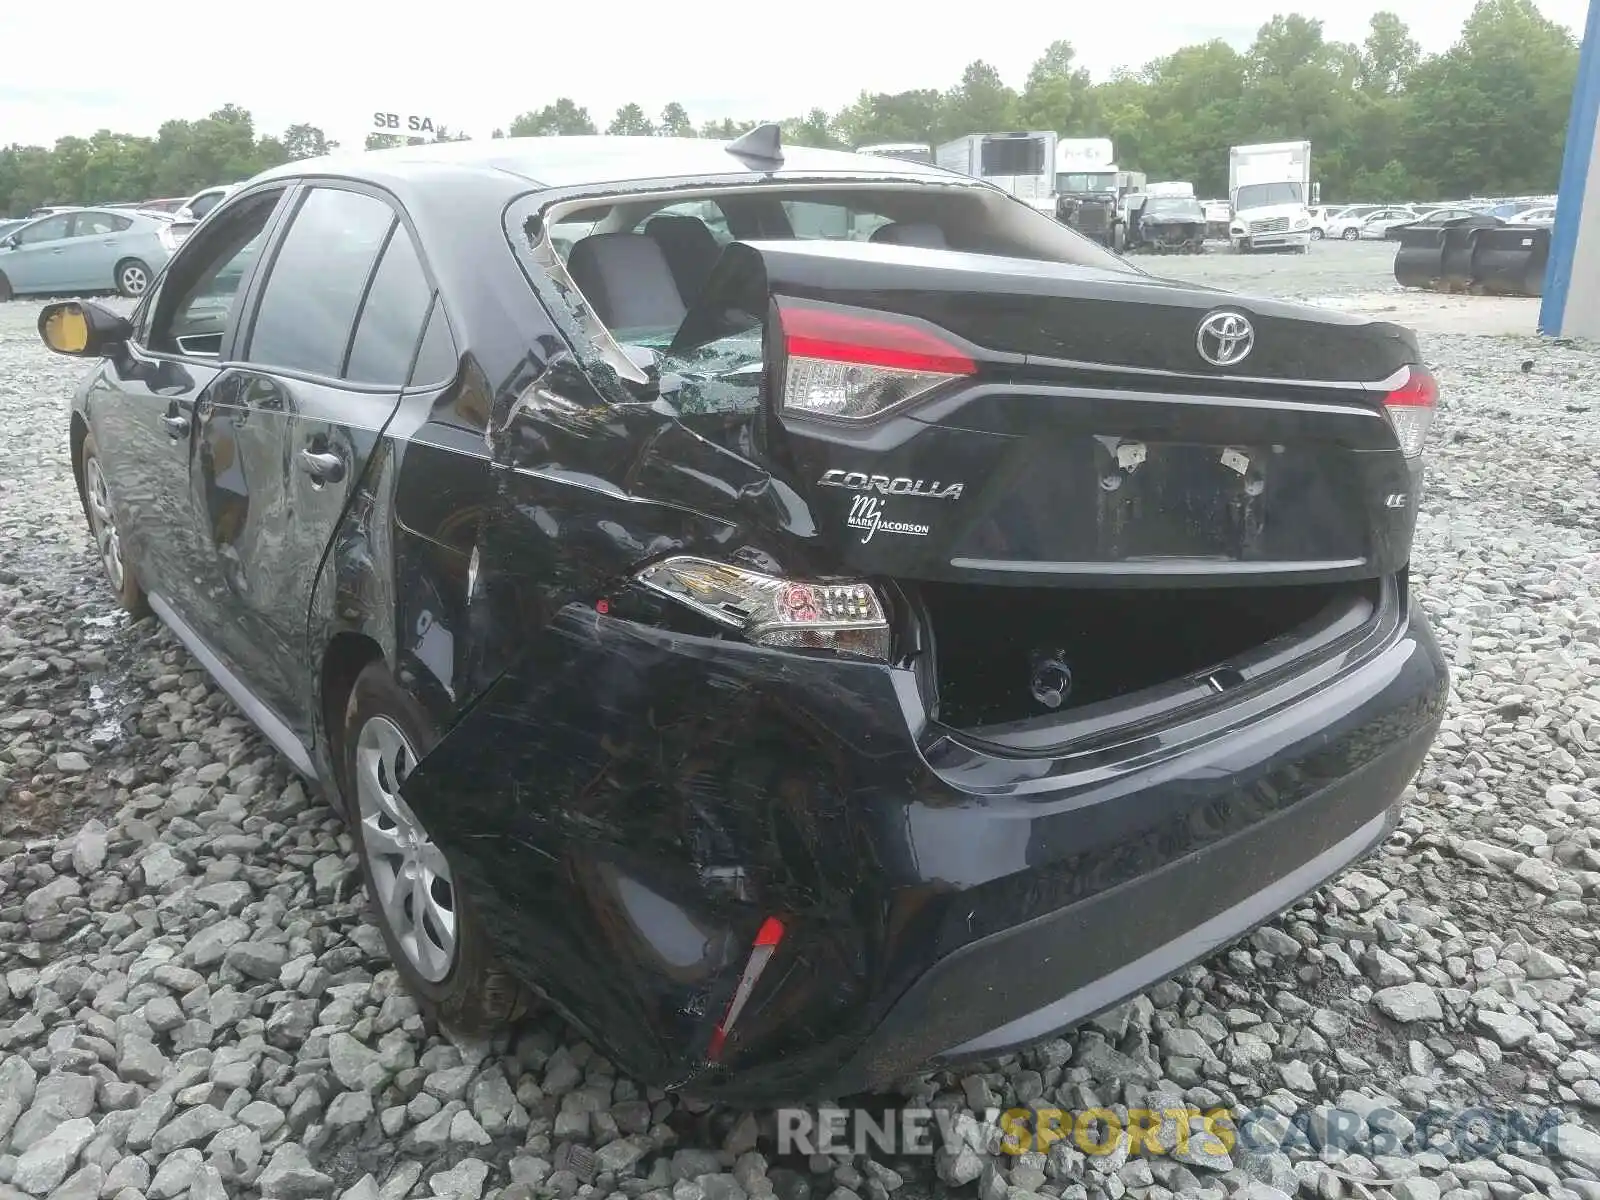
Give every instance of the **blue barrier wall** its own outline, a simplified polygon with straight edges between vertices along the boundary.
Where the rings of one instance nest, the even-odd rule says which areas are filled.
[[[1596,117],[1600,117],[1600,0],[1591,0],[1570,116],[1560,184],[1560,193],[1538,327],[1545,334],[1600,339],[1600,148]]]

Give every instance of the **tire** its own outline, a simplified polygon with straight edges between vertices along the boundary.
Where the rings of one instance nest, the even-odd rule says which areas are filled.
[[[481,1036],[509,1026],[527,1010],[527,992],[494,959],[487,934],[465,890],[457,885],[447,860],[397,793],[396,785],[438,739],[418,704],[395,683],[381,660],[362,670],[353,687],[344,713],[339,781],[371,908],[399,976],[413,996],[441,1025],[466,1035]],[[406,883],[419,869],[427,881],[428,912],[419,926],[412,920],[414,892]],[[398,844],[382,836],[410,827]],[[453,932],[444,922],[453,917]]]
[[[118,264],[115,273],[116,290],[120,295],[131,298],[141,297],[148,289],[153,277],[151,270],[142,260],[130,259]]]
[[[4,302],[9,301],[15,297],[11,286],[7,278],[2,274],[0,274],[0,302]]]
[[[85,514],[96,551],[108,583],[122,608],[137,620],[147,615],[150,610],[121,533],[110,497],[97,447],[92,433],[86,433],[81,449]]]
[[[1313,228],[1310,233],[1311,240],[1316,241],[1324,240],[1325,235],[1324,231],[1318,228]]]
[[[1355,228],[1348,228],[1343,232],[1342,237],[1344,241],[1358,241],[1360,236],[1359,231]]]

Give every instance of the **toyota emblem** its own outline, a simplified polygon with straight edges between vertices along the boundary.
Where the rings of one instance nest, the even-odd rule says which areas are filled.
[[[1196,341],[1198,353],[1209,364],[1219,367],[1230,367],[1243,361],[1252,351],[1254,340],[1253,326],[1242,314],[1225,311],[1211,314],[1202,321],[1199,327]]]

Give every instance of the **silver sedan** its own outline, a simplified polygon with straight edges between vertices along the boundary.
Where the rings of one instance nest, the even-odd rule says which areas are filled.
[[[23,294],[63,295],[114,290],[125,296],[142,296],[166,263],[176,245],[169,232],[170,221],[160,216],[123,210],[83,208],[57,213],[33,221],[0,236],[0,300]]]

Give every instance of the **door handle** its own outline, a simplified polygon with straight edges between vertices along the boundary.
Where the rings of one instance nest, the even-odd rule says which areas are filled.
[[[169,435],[174,438],[180,438],[188,434],[190,427],[190,422],[188,416],[176,415],[169,415],[162,418],[163,423],[166,427]]]
[[[319,483],[340,481],[344,476],[345,468],[344,460],[338,455],[333,453],[321,453],[308,449],[300,451],[299,459],[302,469]]]

